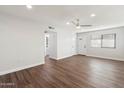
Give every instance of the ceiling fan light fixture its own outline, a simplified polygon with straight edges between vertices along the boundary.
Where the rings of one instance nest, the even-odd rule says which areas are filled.
[[[80,26],[76,26],[77,30],[78,29],[82,28]]]

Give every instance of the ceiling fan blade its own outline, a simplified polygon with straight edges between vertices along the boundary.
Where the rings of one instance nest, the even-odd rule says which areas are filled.
[[[93,25],[79,25],[82,27],[91,27]]]
[[[71,21],[71,23],[77,27],[91,27],[93,25],[91,25],[85,24],[87,25],[83,24],[85,25],[80,25],[80,20],[78,19],[74,20],[76,21]]]
[[[78,24],[80,20],[78,19],[76,19],[76,20]]]
[[[80,26],[80,22],[79,21],[81,20],[77,19],[76,18],[77,24],[76,26]]]
[[[77,26],[77,22],[76,24],[74,21],[70,21],[73,22],[71,23]]]

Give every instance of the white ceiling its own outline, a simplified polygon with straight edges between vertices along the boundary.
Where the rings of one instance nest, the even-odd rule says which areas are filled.
[[[104,5],[104,6],[99,5],[94,6],[90,5],[86,5],[76,6],[78,5],[72,6],[45,6],[39,5],[41,6],[33,6],[33,8],[29,10],[29,9],[26,8],[26,6],[0,6],[0,14],[4,13],[5,14],[14,16],[28,19],[33,20],[38,22],[43,23],[47,25],[52,25],[56,27],[59,26],[64,27],[71,27],[75,29],[76,31],[76,29],[73,25],[67,26],[66,23],[67,22],[76,19],[74,18],[79,18],[81,20],[81,24],[90,24],[95,25],[92,28],[96,28],[96,27],[113,25],[124,24],[124,6],[120,6],[114,5],[108,6]],[[93,13],[96,14],[96,17],[92,18],[89,16]],[[87,28],[90,29],[92,29],[91,28]]]

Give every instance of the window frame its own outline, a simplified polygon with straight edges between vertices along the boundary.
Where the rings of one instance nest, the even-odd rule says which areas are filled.
[[[95,39],[92,38],[93,35],[92,34],[90,39],[90,46],[91,48],[110,48],[110,49],[115,49],[116,48],[116,33],[108,33],[108,34],[102,34],[100,35],[101,38],[100,39],[101,40],[101,44],[100,47],[94,47],[92,46],[92,40],[95,40]],[[114,47],[105,47],[103,46],[103,37],[104,35],[113,35],[114,36]],[[97,39],[96,40],[97,40]]]
[[[108,34],[102,34],[101,37],[101,48],[108,48],[115,49],[116,47],[116,33],[112,33]],[[114,37],[114,47],[103,47],[103,36],[105,35],[113,35]]]

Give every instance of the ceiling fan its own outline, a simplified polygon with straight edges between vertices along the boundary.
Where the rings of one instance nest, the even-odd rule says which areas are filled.
[[[54,30],[52,29],[56,29],[54,27],[50,26],[48,26],[48,28]]]
[[[74,20],[76,21],[72,21],[70,22],[77,27],[75,28],[79,28],[78,29],[82,27],[91,27],[93,25],[87,24],[80,24],[80,20],[78,19]]]

